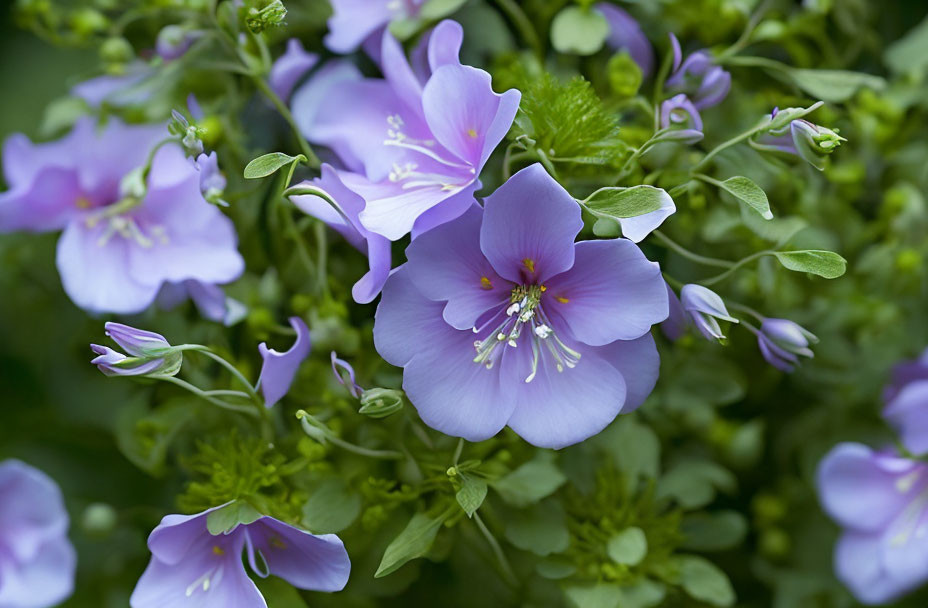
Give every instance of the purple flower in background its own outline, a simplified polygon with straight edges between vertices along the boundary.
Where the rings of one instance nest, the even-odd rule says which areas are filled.
[[[64,229],[57,246],[57,265],[66,294],[80,307],[92,312],[137,313],[152,304],[163,284],[194,280],[209,284],[222,284],[238,279],[245,265],[236,248],[237,239],[232,222],[202,197],[200,173],[175,144],[162,146],[154,156],[147,180],[140,179],[150,151],[164,135],[163,126],[128,126],[114,119],[99,131],[90,119],[81,119],[64,139],[44,144],[33,144],[22,135],[14,135],[4,144],[3,165],[10,191],[0,194],[0,233],[19,230],[44,231]]]
[[[753,148],[765,151],[777,152],[801,158],[820,171],[825,169],[825,157],[829,155],[846,140],[833,130],[823,127],[802,119],[791,120],[785,127],[770,130],[750,142]],[[777,116],[779,110],[775,109],[770,116],[771,121]]]
[[[182,364],[182,353],[170,345],[162,335],[152,332],[138,329],[118,323],[107,322],[104,327],[107,336],[114,340],[129,356],[104,346],[91,344],[91,348],[98,356],[90,362],[95,365],[107,376],[174,376],[179,372]]]
[[[116,75],[107,74],[90,79],[77,84],[71,90],[72,95],[83,100],[92,108],[99,108],[105,104],[114,107],[134,106],[145,102],[153,95],[155,84],[149,78],[155,74],[155,69],[145,62],[135,61],[127,66],[124,73]]]
[[[156,304],[160,309],[171,310],[188,300],[192,300],[200,314],[206,319],[229,326],[239,323],[247,314],[247,308],[239,301],[227,296],[219,285],[203,283],[192,279],[176,283],[165,283],[157,295]]]
[[[319,61],[319,55],[307,52],[300,41],[295,38],[290,38],[287,43],[286,52],[274,62],[269,75],[269,84],[273,91],[284,101],[288,100],[295,86],[306,73],[316,66]]]
[[[333,52],[343,54],[353,52],[367,41],[376,42],[388,24],[395,20],[416,17],[425,0],[330,0],[334,12],[328,23],[329,31],[324,40],[325,45]]]
[[[166,515],[148,538],[148,544],[153,556],[130,598],[131,608],[266,608],[267,604],[244,567],[242,557],[244,553],[252,571],[262,579],[272,574],[285,580],[296,588],[328,592],[341,590],[347,582],[350,571],[350,560],[341,540],[334,534],[314,535],[268,516],[260,516],[250,523],[237,525],[232,530],[214,535],[209,532],[207,521],[210,513],[224,507],[217,507],[195,515]]]
[[[370,271],[356,282],[352,290],[353,299],[360,303],[369,303],[379,294],[390,273],[391,261],[390,241],[385,237],[371,232],[361,223],[359,216],[364,208],[364,200],[342,182],[338,173],[330,165],[323,165],[320,177],[310,183],[327,193],[338,205],[339,211],[321,197],[313,195],[299,195],[291,197],[292,202],[304,212],[321,220],[337,231],[354,247],[368,255]],[[341,177],[354,180],[357,176],[345,172]]]
[[[604,15],[610,27],[610,33],[606,40],[606,44],[611,48],[617,51],[626,50],[641,70],[645,78],[652,74],[654,63],[654,54],[652,46],[636,20],[624,10],[612,4],[601,2],[594,6]]]
[[[681,304],[689,319],[707,340],[725,340],[717,319],[738,323],[737,319],[729,315],[723,300],[712,290],[697,284],[687,284],[681,290]]]
[[[813,334],[794,322],[786,319],[765,318],[762,322],[757,336],[759,348],[765,360],[778,369],[785,372],[792,372],[799,363],[799,356],[811,358],[815,355],[809,347],[818,342],[818,338]]]
[[[697,109],[685,94],[679,94],[661,103],[660,119],[661,129],[672,129],[672,133],[665,135],[665,137],[672,137],[688,144],[696,143],[704,138],[702,118]]]
[[[76,554],[67,536],[69,522],[61,493],[56,483],[44,473],[18,460],[13,459],[0,462],[0,605],[4,608],[45,608],[58,605],[72,594],[76,565]]]
[[[281,352],[268,348],[266,343],[260,344],[258,348],[263,361],[258,383],[260,389],[265,399],[265,406],[270,408],[287,394],[301,364],[309,355],[311,348],[310,334],[309,329],[304,321],[298,317],[291,317],[289,321],[296,334],[296,340],[291,348],[285,352]]]
[[[330,147],[352,174],[340,173],[341,180],[367,203],[357,217],[368,231],[396,240],[411,232],[415,236],[462,215],[473,203],[473,193],[479,185],[478,178],[484,163],[511,127],[521,95],[513,89],[499,96],[492,89],[489,73],[459,63],[458,55],[463,35],[460,24],[445,20],[434,29],[428,44],[430,75],[424,83],[416,76],[397,41],[386,31],[382,41],[382,68],[385,80],[363,78],[356,69],[345,63],[310,80],[293,94],[292,107],[300,128],[311,142]]]
[[[679,40],[671,33],[670,38],[673,51],[673,71],[665,83],[666,89],[669,93],[685,93],[692,101],[696,109],[701,110],[719,104],[727,95],[731,86],[731,74],[715,64],[711,55],[705,50],[696,51],[688,56],[683,60]]]
[[[631,411],[642,403],[657,382],[659,359],[649,328],[668,316],[667,293],[658,265],[648,261],[635,244],[625,239],[573,242],[583,225],[577,202],[536,163],[515,175],[486,200],[485,207],[473,206],[462,217],[415,239],[407,249],[408,263],[398,269],[387,282],[375,317],[374,338],[377,351],[390,363],[404,368],[403,388],[425,422],[437,430],[474,441],[490,438],[507,425],[533,445],[557,448],[579,442],[601,431],[621,412]]]
[[[176,24],[172,24],[161,29],[157,37],[155,50],[161,58],[168,61],[176,59],[184,55],[195,41],[203,36],[204,32],[187,28]]]
[[[843,443],[836,446],[825,456],[818,468],[817,483],[823,509],[845,530],[835,549],[835,574],[863,604],[885,604],[928,581],[928,465],[919,461],[902,458],[891,452],[877,452],[866,446],[854,443]]]
[[[921,455],[928,452],[928,350],[926,350],[919,359],[905,362],[894,367],[892,373],[892,381],[884,390],[883,398],[886,404],[883,410],[883,417],[896,432],[905,448],[914,454]]]

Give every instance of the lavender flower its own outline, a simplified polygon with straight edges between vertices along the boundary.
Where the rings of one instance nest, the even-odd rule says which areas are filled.
[[[920,455],[928,452],[928,392],[928,350],[920,359],[898,365],[893,369],[892,382],[884,391],[885,406],[882,413],[885,420],[898,434],[904,447],[913,454]]]
[[[0,557],[0,606],[7,608],[45,608],[58,605],[71,595],[74,585],[76,554],[67,536],[69,522],[60,490],[54,481],[42,472],[18,460],[0,461]]]
[[[200,314],[206,319],[229,326],[235,325],[243,319],[247,313],[247,309],[244,304],[226,295],[218,285],[204,283],[194,280],[186,280],[178,283],[165,283],[160,290],[156,299],[157,306],[162,309],[171,310],[189,299],[192,300]]]
[[[697,111],[719,104],[727,95],[731,86],[731,74],[715,64],[714,60],[707,50],[702,50],[692,53],[683,60],[679,41],[671,32],[670,37],[673,54],[673,71],[665,83],[666,89],[669,93],[685,93],[692,101]]]
[[[356,381],[354,368],[348,362],[337,357],[337,353],[334,351],[330,352],[332,371],[336,379],[341,385],[346,387],[350,395],[359,400],[364,390]]]
[[[654,64],[654,54],[652,46],[636,20],[624,10],[612,4],[601,2],[594,7],[604,15],[610,27],[610,33],[606,40],[606,44],[611,48],[617,51],[626,50],[641,70],[644,77],[648,76],[652,73]]]
[[[182,353],[170,345],[162,335],[117,323],[109,322],[105,324],[106,335],[115,341],[129,356],[104,346],[91,344],[91,348],[98,356],[90,362],[95,365],[107,376],[174,376],[179,372],[182,365]]]
[[[833,448],[824,458],[818,468],[817,483],[823,508],[845,531],[835,548],[835,569],[838,577],[863,604],[885,604],[928,581],[928,561],[924,558],[928,550],[928,465],[919,461],[902,458],[891,452],[877,452],[864,445],[853,443],[842,443]]]
[[[786,319],[779,319],[765,318],[761,324],[760,330],[757,334],[759,348],[765,360],[778,369],[785,372],[792,372],[799,363],[799,356],[813,358],[814,354],[809,346],[818,342],[818,338],[813,334],[794,322]]]
[[[390,272],[391,264],[390,241],[385,237],[371,232],[361,223],[359,216],[364,208],[364,200],[345,185],[337,172],[330,165],[323,165],[320,178],[313,180],[312,184],[327,193],[339,206],[338,210],[321,197],[313,195],[299,195],[291,197],[292,202],[304,212],[321,220],[337,231],[354,247],[368,255],[370,271],[356,282],[352,290],[353,299],[360,303],[370,303],[379,294]],[[345,173],[341,175],[346,179],[356,179],[352,174]]]
[[[304,321],[298,317],[292,317],[288,320],[298,336],[293,346],[288,350],[282,353],[267,347],[266,343],[260,344],[258,348],[263,361],[258,383],[265,400],[265,406],[270,408],[286,395],[292,383],[301,364],[310,353],[311,346],[309,329]]]
[[[232,530],[214,535],[209,532],[207,521],[210,513],[224,507],[217,507],[195,515],[167,515],[152,532],[147,542],[153,556],[130,598],[131,608],[266,608],[266,602],[245,570],[242,559],[244,553],[253,572],[264,579],[272,573],[300,589],[323,591],[339,591],[347,584],[350,568],[350,560],[341,540],[333,534],[314,535],[268,516],[260,516],[250,523],[237,525]]]
[[[668,283],[666,286],[668,296],[669,312],[667,319],[661,323],[661,329],[664,334],[669,340],[676,341],[685,333],[689,323],[687,314],[680,300]]]
[[[80,119],[71,133],[59,141],[35,145],[19,134],[5,141],[3,158],[5,174],[11,189],[0,195],[0,232],[64,230],[58,242],[57,264],[65,291],[78,306],[92,312],[137,313],[152,304],[163,283],[196,280],[209,284],[225,284],[239,277],[245,264],[236,249],[237,239],[232,222],[204,200],[200,187],[200,174],[177,145],[163,145],[154,156],[147,180],[142,181],[142,169],[152,148],[164,136],[162,126],[128,126],[114,119],[100,132],[90,119]]]
[[[659,358],[649,328],[668,316],[667,291],[658,266],[648,261],[635,244],[626,239],[573,243],[583,224],[577,202],[537,164],[520,171],[486,200],[484,209],[473,206],[462,217],[415,239],[407,249],[408,263],[396,270],[387,282],[375,317],[374,338],[377,351],[390,363],[404,368],[403,388],[425,422],[437,430],[476,442],[493,436],[506,425],[534,445],[558,448],[581,441],[601,431],[618,413],[630,411],[642,403],[657,381]]]
[[[283,100],[288,100],[295,86],[319,61],[319,55],[307,52],[300,41],[295,38],[290,38],[287,43],[286,52],[274,62],[269,75],[269,83],[273,91]]]
[[[168,61],[177,59],[184,55],[194,42],[203,36],[204,32],[190,29],[180,25],[173,24],[163,27],[157,36],[155,49],[158,55],[163,59]]]
[[[124,72],[119,74],[107,74],[90,79],[77,84],[71,90],[71,95],[83,100],[92,108],[98,108],[104,105],[119,107],[139,105],[147,101],[152,95],[156,86],[155,79],[151,78],[155,73],[155,69],[145,62],[141,61],[135,61],[126,66]]]
[[[803,119],[791,120],[785,127],[769,130],[751,142],[752,147],[760,150],[778,152],[802,158],[818,170],[825,170],[825,158],[846,140],[830,129],[812,123]],[[775,108],[769,119],[774,120],[778,112]]]
[[[681,303],[690,320],[707,340],[725,340],[717,319],[738,323],[738,320],[729,314],[723,300],[712,290],[697,284],[687,284],[681,290]]]
[[[688,144],[692,144],[704,139],[702,118],[697,109],[685,94],[678,94],[662,103],[660,115],[661,128],[673,130],[664,137],[678,139]]]
[[[311,142],[331,147],[352,174],[340,174],[341,180],[367,202],[358,219],[368,231],[396,240],[413,231],[413,237],[459,216],[471,206],[482,166],[507,132],[516,113],[521,94],[513,89],[499,96],[492,89],[488,73],[459,63],[458,55],[463,35],[460,24],[446,20],[436,27],[429,40],[428,54],[431,74],[425,83],[417,78],[397,41],[386,31],[382,41],[382,67],[386,80],[363,78],[354,66],[343,64],[310,80],[293,94],[292,106],[300,128]]]
[[[333,52],[343,54],[355,51],[366,41],[377,41],[389,23],[395,20],[413,18],[417,16],[421,7],[425,0],[330,0],[333,10],[333,14],[328,21],[329,33],[324,40],[325,45]]]

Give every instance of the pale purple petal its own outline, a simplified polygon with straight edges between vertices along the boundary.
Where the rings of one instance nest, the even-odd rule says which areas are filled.
[[[127,354],[138,357],[144,357],[159,354],[162,349],[170,348],[170,344],[161,334],[136,328],[116,322],[106,322],[104,328],[107,336],[114,340]]]
[[[367,205],[360,215],[360,220],[364,227],[370,231],[382,235],[392,241],[398,240],[410,232],[413,228],[418,218],[433,208],[468,188],[470,183],[446,188],[437,183],[423,186],[418,188],[404,189],[401,184],[386,181],[382,183],[372,183],[363,189],[355,182],[351,183],[351,188],[363,195]]]
[[[389,23],[393,16],[387,0],[332,0],[333,13],[328,22],[329,31],[324,40],[325,46],[335,53],[345,54],[357,50],[364,40]]]
[[[867,533],[848,531],[839,540],[835,549],[835,570],[837,578],[849,588],[858,600],[866,604],[875,605],[887,603],[919,585],[921,581],[899,580],[888,571],[879,556],[884,541],[880,533]]]
[[[418,115],[421,111],[422,106],[423,86],[412,69],[404,53],[403,48],[393,35],[388,30],[383,33],[380,61],[380,66],[386,80],[392,90],[405,106],[406,110]]]
[[[661,330],[668,339],[675,341],[681,337],[685,332],[688,325],[688,319],[680,300],[668,283],[667,289],[669,308],[669,313],[668,317],[661,325]]]
[[[928,452],[928,380],[917,380],[905,385],[886,406],[883,411],[883,417],[887,422],[898,434],[905,448],[917,456]]]
[[[0,194],[0,232],[9,232],[22,230],[40,232],[63,229],[69,221],[83,213],[81,207],[90,203],[83,198],[77,174],[74,169],[59,167],[43,167],[31,185],[15,187],[11,190]],[[10,157],[5,152],[4,161]]]
[[[331,363],[333,374],[338,382],[342,385],[346,387],[350,394],[355,398],[359,398],[365,390],[357,383],[354,369],[350,363],[338,357],[336,352],[332,351],[330,354]],[[348,377],[347,382],[339,370],[344,370]]]
[[[562,319],[577,340],[592,346],[602,346],[617,340],[632,340],[648,333],[652,326],[668,317],[668,302],[667,289],[658,264],[649,261],[635,244],[625,238],[612,240],[588,241],[577,243],[574,263],[571,269],[546,281],[547,290],[544,297],[545,311],[554,318]]]
[[[342,541],[335,534],[314,535],[269,517],[263,517],[246,527],[254,549],[261,552],[271,574],[282,578],[298,589],[330,592],[339,591],[347,584],[351,567],[350,559]]]
[[[319,55],[307,52],[300,41],[295,38],[290,38],[287,43],[286,52],[275,61],[268,77],[269,83],[273,91],[283,100],[287,100],[298,82],[307,73],[319,62]]]
[[[922,354],[919,359],[904,362],[893,367],[891,375],[891,383],[884,388],[883,399],[886,403],[890,402],[901,389],[909,383],[918,380],[928,380],[928,348]]]
[[[656,210],[639,216],[619,219],[622,235],[626,238],[636,243],[640,242],[656,229],[671,215],[675,213],[676,209],[674,202],[668,193],[660,189],[660,207]]]
[[[453,65],[460,64],[459,55],[463,40],[463,29],[460,24],[452,20],[443,20],[433,30],[429,37],[427,50],[429,67],[432,72],[444,65]]]
[[[762,333],[758,333],[757,337],[759,350],[766,361],[777,369],[786,373],[792,373],[798,364],[798,356],[785,350],[779,346]]]
[[[118,75],[105,75],[90,79],[75,85],[71,90],[72,95],[85,101],[92,108],[97,108],[104,104],[119,107],[134,105],[146,102],[152,96],[153,88],[146,80],[155,73],[154,69],[146,63],[141,61],[136,61],[127,66],[125,73]]]
[[[605,43],[611,48],[618,51],[625,49],[640,68],[645,78],[651,74],[654,64],[654,53],[651,45],[641,28],[635,19],[625,11],[618,7],[604,2],[596,3],[595,8],[604,15],[610,27],[610,33]]]
[[[298,317],[291,317],[289,321],[297,335],[296,340],[291,348],[285,352],[281,352],[268,348],[266,343],[260,344],[258,348],[263,360],[262,367],[258,383],[265,400],[265,406],[270,408],[287,394],[301,364],[308,356],[311,349],[310,334],[309,329],[303,320]]]
[[[653,336],[649,333],[634,340],[618,340],[612,343],[595,349],[597,354],[616,368],[622,375],[625,381],[627,394],[625,404],[620,413],[625,414],[635,410],[642,405],[655,386],[659,375],[660,359]]]
[[[51,539],[42,544],[32,558],[26,563],[15,564],[0,558],[0,606],[12,608],[28,608],[58,606],[73,593],[77,558],[75,549],[64,535],[59,538]]]
[[[534,164],[518,172],[485,200],[485,218],[481,231],[481,249],[496,271],[503,277],[518,283],[540,283],[571,268],[574,262],[574,240],[583,226],[579,205],[573,197],[548,174],[540,164]]]
[[[434,229],[413,241],[406,251],[408,261],[407,274],[421,294],[434,301],[447,302],[443,312],[444,320],[455,328],[461,330],[473,328],[479,316],[491,308],[498,308],[508,301],[513,284],[498,276],[480,250],[479,240],[483,211],[474,205],[466,214],[454,221]]]
[[[481,183],[477,181],[421,214],[414,223],[411,232],[412,240],[434,228],[458,218],[477,203],[473,193],[481,187]]]

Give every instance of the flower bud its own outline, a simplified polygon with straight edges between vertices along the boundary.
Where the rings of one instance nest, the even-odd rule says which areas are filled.
[[[819,170],[823,170],[825,166],[824,159],[834,151],[846,139],[841,137],[836,131],[817,125],[803,119],[796,119],[783,126],[778,126],[777,120],[778,110],[774,109],[771,115],[771,121],[774,126],[750,143],[754,148],[764,151],[778,152],[800,157]]]
[[[363,392],[360,397],[361,407],[358,413],[377,419],[386,417],[401,410],[404,405],[404,393],[399,390],[379,388],[373,388]]]
[[[663,137],[676,139],[688,144],[695,143],[703,139],[703,124],[698,110],[685,94],[679,94],[663,102],[661,106],[660,120],[662,129],[668,129],[672,131]]]
[[[701,110],[719,104],[727,95],[731,86],[731,74],[715,64],[712,56],[705,50],[696,51],[683,59],[679,41],[671,32],[670,37],[673,54],[673,72],[667,79],[665,84],[666,90],[670,93],[685,93],[692,101],[696,109]]]
[[[254,33],[259,33],[269,28],[282,25],[287,14],[287,10],[281,0],[272,0],[260,9],[256,7],[252,7],[247,10],[247,15],[245,19],[246,26]]]
[[[797,324],[787,319],[777,319],[765,318],[762,323],[758,335],[758,345],[766,361],[783,372],[792,372],[799,363],[799,355],[812,358],[814,354],[809,346],[818,342],[818,338]]]
[[[200,36],[202,36],[202,32],[192,30],[180,25],[173,24],[163,27],[156,38],[156,51],[159,56],[166,60],[172,60],[181,57]]]
[[[129,356],[104,346],[91,344],[91,348],[98,356],[91,361],[101,372],[108,376],[174,376],[179,372],[182,364],[182,352],[169,344],[164,337],[159,334],[108,321],[105,325],[106,334],[118,344]]]
[[[122,65],[127,64],[134,58],[135,54],[133,47],[125,38],[119,37],[112,37],[103,42],[99,51],[101,60],[107,64],[118,64]]]
[[[681,302],[684,310],[701,334],[708,340],[725,340],[724,336],[717,320],[719,319],[738,324],[738,320],[729,314],[722,298],[708,288],[695,284],[686,284],[681,291]]]

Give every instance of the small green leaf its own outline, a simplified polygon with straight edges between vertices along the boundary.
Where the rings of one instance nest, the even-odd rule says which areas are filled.
[[[304,505],[302,510],[304,527],[316,534],[324,534],[340,532],[352,524],[359,514],[361,509],[361,498],[359,494],[349,489],[345,481],[339,478],[330,478],[322,481],[312,489],[309,498]]]
[[[714,606],[725,607],[732,606],[736,598],[734,591],[726,574],[712,563],[700,557],[694,556],[681,556],[679,560],[682,588],[694,599],[705,602]]]
[[[833,279],[842,276],[846,270],[846,260],[836,253],[823,250],[801,250],[803,251],[780,252],[774,253],[779,262],[787,269],[799,272],[807,272],[828,279]]]
[[[744,539],[747,533],[748,525],[744,516],[735,511],[727,510],[714,513],[699,512],[686,516],[681,523],[681,529],[685,538],[683,548],[696,551],[720,551],[730,549],[740,544]]]
[[[579,608],[619,608],[623,597],[621,589],[618,585],[601,583],[596,585],[571,587],[566,589],[565,593],[572,606]]]
[[[488,489],[485,481],[472,476],[462,477],[462,484],[461,488],[456,494],[457,502],[470,518],[482,504],[486,497]]]
[[[553,553],[558,553],[567,549],[569,542],[569,533],[567,527],[565,514],[562,507],[556,502],[547,501],[533,506],[526,510],[519,512],[518,516],[508,521],[504,532],[507,540],[519,549],[530,551],[540,556],[546,556]]]
[[[788,125],[794,120],[800,119],[820,108],[824,104],[821,100],[807,108],[797,107],[789,107],[778,110],[776,114],[769,123],[768,128],[774,130],[782,128]]]
[[[719,187],[750,207],[766,220],[772,219],[773,215],[770,209],[769,202],[766,193],[754,182],[746,177],[740,176],[736,176],[719,183]]]
[[[517,507],[523,507],[535,503],[551,494],[568,480],[553,462],[553,455],[546,452],[539,452],[538,456],[518,468],[502,478],[492,483],[493,487],[508,504]]]
[[[211,535],[228,534],[240,525],[247,525],[252,523],[263,516],[247,502],[240,500],[236,500],[216,510],[209,513],[207,517],[207,529]]]
[[[552,22],[551,29],[551,41],[556,50],[562,53],[582,55],[592,55],[601,49],[610,31],[609,25],[603,14],[596,10],[577,6],[568,6],[558,13]]]
[[[647,554],[648,548],[647,539],[643,531],[637,527],[629,527],[612,537],[607,544],[607,553],[611,559],[617,563],[632,566],[639,564]]]
[[[657,487],[657,497],[662,498],[672,498],[684,509],[689,510],[701,508],[712,502],[718,489],[730,494],[735,491],[737,483],[735,476],[728,470],[712,462],[704,460],[683,460],[668,471],[660,480]]]
[[[419,12],[419,16],[423,19],[432,20],[437,20],[447,16],[455,12],[465,4],[468,0],[427,0]]]
[[[786,68],[787,73],[796,85],[805,92],[815,98],[834,103],[848,101],[860,88],[868,88],[878,91],[885,89],[887,85],[886,81],[880,77],[864,73],[842,70],[827,70],[796,68]]]
[[[581,205],[598,217],[615,220],[635,217],[656,211],[666,204],[670,198],[665,190],[647,185],[640,185],[628,188],[614,187],[601,188],[582,201]]]
[[[378,578],[391,574],[411,560],[422,557],[427,554],[433,543],[440,527],[447,516],[439,517],[432,517],[422,513],[416,513],[404,529],[389,545],[386,549],[381,562],[374,576]]]
[[[915,72],[921,72],[928,68],[928,19],[924,19],[921,23],[910,30],[901,38],[895,41],[887,47],[883,55],[885,63],[894,73],[903,74]]]
[[[295,157],[279,152],[273,152],[254,159],[248,163],[244,170],[244,177],[247,179],[259,179],[273,174],[282,168],[289,165],[294,162],[301,162],[307,160],[302,154]]]
[[[554,556],[544,559],[537,563],[535,568],[537,573],[544,578],[551,580],[559,580],[568,577],[576,572],[577,567],[566,558]]]

